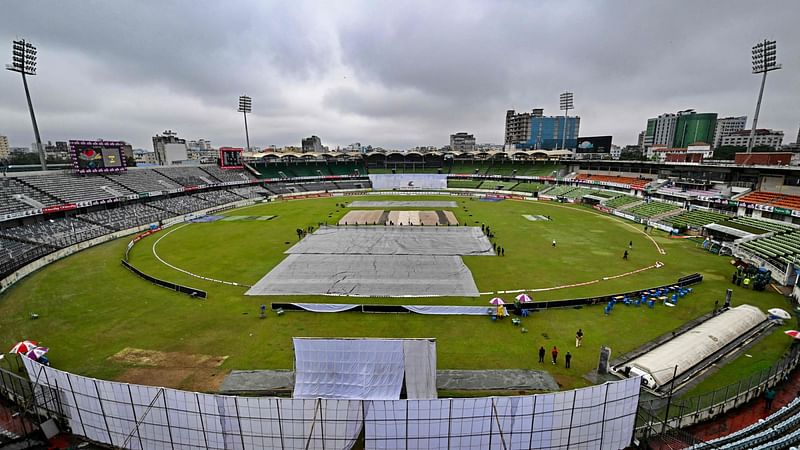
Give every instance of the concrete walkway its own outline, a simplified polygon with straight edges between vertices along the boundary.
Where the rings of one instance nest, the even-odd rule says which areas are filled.
[[[545,371],[531,370],[437,370],[437,389],[444,390],[530,390],[555,391],[559,389],[557,384],[551,375]],[[294,385],[294,372],[290,370],[251,370],[249,371],[232,371],[224,380],[220,389],[220,394],[259,394],[266,395],[291,393]]]

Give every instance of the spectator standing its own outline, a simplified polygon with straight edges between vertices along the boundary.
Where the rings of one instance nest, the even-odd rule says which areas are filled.
[[[570,368],[570,365],[572,356],[570,352],[568,350],[565,356],[565,366],[566,368]]]
[[[540,348],[538,352],[539,359],[538,362],[540,363],[544,363],[544,360],[546,351],[544,347],[542,346],[540,346]]]
[[[558,350],[556,346],[555,345],[551,351],[552,360],[552,364],[555,365],[557,364]]]
[[[582,343],[582,339],[584,335],[584,334],[580,328],[576,333],[576,348],[580,347]]]
[[[628,252],[629,251],[625,250],[623,255],[623,259],[626,260],[628,259]]]
[[[772,409],[772,403],[776,396],[776,391],[772,388],[768,388],[766,391],[764,396],[765,400],[765,404],[766,408],[768,411]]]

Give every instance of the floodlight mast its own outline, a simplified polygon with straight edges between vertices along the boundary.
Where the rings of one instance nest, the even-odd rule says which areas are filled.
[[[763,73],[755,112],[748,140],[747,149],[747,153],[751,153],[754,145],[756,130],[765,84],[767,73],[771,71],[781,69],[781,65],[776,63],[776,41],[766,39],[752,47],[752,73],[756,74]]]
[[[22,39],[12,41],[12,64],[7,64],[6,69],[13,72],[17,72],[21,74],[27,101],[34,131],[36,144],[42,170],[46,170],[46,157],[42,143],[33,107],[28,85],[26,75],[36,75],[36,59],[37,51],[36,47]]]
[[[243,113],[245,129],[246,137],[247,151],[250,152],[250,146],[248,126],[246,117],[248,113],[251,113],[252,109],[252,102],[250,97],[245,95],[239,96],[239,104],[238,111]]]
[[[562,149],[566,149],[566,134],[568,119],[568,112],[570,109],[574,109],[573,98],[573,92],[565,92],[560,95],[560,109],[566,112],[564,114],[565,119],[564,126],[562,132]]]

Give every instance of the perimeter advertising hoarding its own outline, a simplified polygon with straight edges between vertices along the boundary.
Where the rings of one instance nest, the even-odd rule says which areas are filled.
[[[612,142],[612,136],[593,136],[591,137],[579,137],[577,140],[577,153],[610,153]]]
[[[243,160],[242,155],[243,149],[241,148],[221,147],[219,150],[220,154],[219,163],[220,167],[224,169],[238,169],[243,168]]]
[[[121,141],[102,141],[70,140],[69,143],[71,157],[73,165],[73,170],[80,174],[91,173],[100,173],[119,172],[127,170],[123,150],[125,143]]]

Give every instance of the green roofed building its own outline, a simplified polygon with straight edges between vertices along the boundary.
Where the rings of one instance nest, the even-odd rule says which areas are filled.
[[[678,112],[677,122],[675,128],[673,147],[680,148],[685,148],[692,144],[697,142],[712,143],[714,139],[714,135],[717,117],[717,113],[697,113],[693,110]]]

